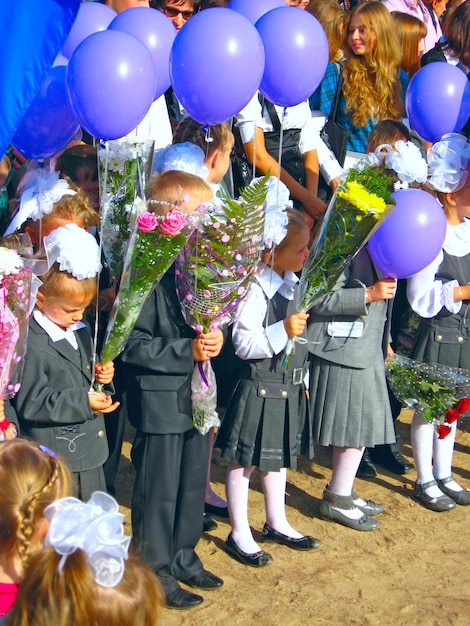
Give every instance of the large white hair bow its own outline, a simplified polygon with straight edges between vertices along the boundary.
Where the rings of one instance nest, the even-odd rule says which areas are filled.
[[[464,136],[456,133],[450,133],[443,135],[440,141],[435,143],[428,151],[427,156],[428,160],[429,172],[428,185],[432,188],[440,192],[449,193],[457,191],[463,187],[466,183],[468,176],[467,168],[470,157],[470,144]]]
[[[177,170],[182,171],[196,175],[204,179],[208,176],[209,172],[205,164],[205,158],[204,151],[194,143],[188,141],[181,143],[177,143],[155,151],[153,159],[152,171],[160,174],[168,170]]]
[[[393,148],[390,144],[382,144],[377,147],[375,151],[362,157],[358,164],[362,168],[368,165],[375,167],[384,165],[389,169],[394,170],[401,182],[396,183],[396,188],[407,188],[410,182],[424,183],[427,179],[428,171],[427,163],[417,145],[410,141],[397,140]]]
[[[30,177],[21,195],[19,209],[6,230],[5,235],[11,234],[20,228],[27,219],[38,220],[44,215],[51,213],[54,205],[57,202],[65,195],[75,195],[77,191],[71,190],[66,180],[59,178],[59,172],[52,172],[44,177],[41,170],[37,170]]]
[[[71,223],[56,229],[44,238],[44,247],[46,252],[48,269],[56,262],[59,264],[59,269],[70,273],[79,280],[95,277],[101,270],[100,254],[99,247],[94,237],[85,230],[74,223]]]
[[[118,504],[114,498],[103,492],[94,492],[90,500],[86,503],[72,497],[63,498],[46,507],[44,514],[50,525],[46,538],[46,545],[54,549],[58,554],[62,555],[59,565],[59,573],[61,573],[67,556],[79,548],[86,553],[95,581],[103,587],[113,587],[119,583],[124,573],[125,561],[128,557],[128,550],[131,537],[124,535],[123,520],[124,516],[120,513]]]

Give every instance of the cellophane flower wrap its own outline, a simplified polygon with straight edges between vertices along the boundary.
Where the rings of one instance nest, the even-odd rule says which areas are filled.
[[[5,399],[11,398],[16,394],[20,387],[25,355],[28,329],[28,319],[31,309],[31,292],[33,276],[31,267],[32,245],[27,235],[13,235],[0,239],[0,398]]]
[[[439,438],[443,439],[450,433],[452,423],[457,421],[470,407],[470,371],[459,368],[417,361],[402,355],[396,354],[386,360],[386,373],[390,387],[396,397],[406,406],[415,410],[437,430]]]
[[[382,222],[394,208],[394,201],[391,196],[393,189],[393,180],[386,172],[384,164],[376,166],[365,163],[357,168],[352,168],[343,174],[313,240],[310,252],[302,272],[296,299],[296,309],[301,312],[306,312],[322,297],[331,290],[350,261],[358,253]],[[294,353],[296,338],[289,338],[282,363],[287,368],[290,355]]]
[[[386,173],[385,166],[366,166],[360,169],[351,168],[342,177],[312,243],[311,250],[300,278],[297,309],[301,311],[308,311],[317,301],[332,289],[349,262],[361,249],[394,207],[394,202],[391,196],[393,189],[393,179]]]
[[[200,215],[199,210],[187,215],[177,209],[172,209],[163,217],[147,211],[138,215],[129,241],[119,290],[110,315],[100,360],[104,363],[111,361],[121,353],[146,300],[150,293],[173,263],[198,223]]]
[[[233,320],[233,314],[238,304],[246,295],[250,277],[258,265],[263,247],[264,218],[265,212],[264,205],[267,193],[267,177],[256,181],[244,189],[238,201],[227,197],[217,200],[203,216],[198,227],[191,236],[176,261],[176,282],[183,315],[187,323],[198,333],[205,333],[228,326]],[[215,376],[210,361],[203,361],[195,366],[192,379],[192,394],[193,426],[205,435],[211,427],[221,425],[216,411],[217,393]]]
[[[101,214],[100,227],[101,243],[105,257],[114,280],[119,280],[122,273],[123,265],[127,244],[137,215],[145,210],[146,189],[152,161],[154,142],[151,140],[141,141],[125,140],[107,141],[105,146],[98,151]]]

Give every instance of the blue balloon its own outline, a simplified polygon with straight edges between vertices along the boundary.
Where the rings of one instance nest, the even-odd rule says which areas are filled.
[[[295,106],[307,99],[316,89],[322,81],[328,62],[329,52],[328,41],[324,30],[318,20],[308,12],[295,7],[284,6],[267,12],[257,21],[256,26],[264,45],[266,58],[264,74],[260,86],[260,91],[270,102],[283,107]]]
[[[465,73],[459,68],[448,63],[440,62],[435,62],[424,66],[414,75],[408,86],[406,94],[406,108],[411,127],[424,139],[433,143],[439,141],[444,134],[461,131],[470,116],[470,83]]]
[[[420,189],[410,188],[392,192],[392,198],[396,201],[396,205],[391,213],[383,222],[369,240],[368,249],[371,257],[377,268],[386,276],[399,279],[410,277],[425,268],[436,258],[444,243],[447,225],[444,210],[437,200],[429,193]]]
[[[179,101],[190,116],[200,123],[211,125],[222,123],[240,112],[249,102],[257,90],[263,73],[264,63],[264,51],[261,39],[255,27],[244,17],[238,13],[226,8],[216,7],[202,11],[190,19],[178,33],[173,44],[170,62],[170,70],[174,91]]]
[[[285,6],[284,0],[231,0],[228,6],[228,8],[238,12],[243,15],[254,24],[266,13],[271,10]]]
[[[97,2],[82,2],[76,19],[63,48],[62,53],[65,57],[70,59],[74,51],[82,41],[92,34],[106,30],[116,15],[116,12],[105,4]]]
[[[176,30],[168,18],[162,12],[146,7],[134,7],[118,14],[109,25],[109,29],[122,31],[132,35],[141,41],[147,48],[151,54],[156,68],[157,76],[157,87],[154,99],[160,97],[171,86],[170,69],[170,53],[176,34]]]
[[[69,98],[74,112],[81,126],[94,137],[106,140],[118,139],[131,132],[143,119],[151,106],[156,89],[156,69],[150,52],[136,37],[118,30],[107,30],[92,34],[79,45],[72,56],[67,69],[67,86]]]
[[[18,2],[0,2],[0,39],[2,50],[7,51],[0,74],[0,155],[4,154],[23,116],[44,82],[54,61],[61,50],[75,20],[81,3],[80,0],[22,0]]]
[[[68,99],[66,88],[66,66],[53,67],[37,95],[28,109],[12,139],[12,146],[27,158],[38,159],[48,158],[66,146],[79,129],[79,125]]]

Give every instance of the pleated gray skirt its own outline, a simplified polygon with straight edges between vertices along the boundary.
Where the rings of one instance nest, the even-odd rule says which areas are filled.
[[[395,442],[395,433],[387,389],[383,359],[380,353],[371,365],[364,369],[356,369],[335,364],[311,354],[310,381],[310,417],[314,442],[323,445],[331,445],[341,447],[372,447],[376,445]]]

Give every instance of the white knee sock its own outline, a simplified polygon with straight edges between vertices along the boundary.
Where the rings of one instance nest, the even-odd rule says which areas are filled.
[[[286,468],[281,468],[280,472],[272,471],[261,472],[261,481],[264,495],[266,514],[266,520],[269,525],[277,531],[286,535],[292,538],[301,538],[303,535],[294,530],[289,524],[286,518],[285,505],[286,473]]]
[[[232,528],[232,536],[237,546],[244,552],[250,554],[258,552],[260,548],[254,540],[251,531],[248,519],[248,498],[250,478],[255,466],[247,468],[237,465],[231,465],[227,470],[225,484],[227,502]]]
[[[433,445],[435,434],[435,428],[430,424],[421,416],[416,411],[412,419],[411,430],[411,440],[413,452],[413,456],[417,472],[417,484],[423,484],[434,480],[433,467]],[[444,494],[437,485],[426,488],[425,492],[429,497],[434,498]]]
[[[457,427],[457,423],[455,422],[451,425],[452,431],[443,439],[439,439],[435,433],[433,452],[434,450],[434,476],[440,479],[449,478],[452,474],[452,460]],[[462,488],[455,480],[445,484],[448,488],[454,491],[461,491]]]
[[[333,446],[333,471],[330,483],[330,491],[337,495],[344,496],[350,496],[352,492],[354,480],[365,448],[359,448],[341,447]],[[359,508],[347,510],[342,509],[340,511],[352,519],[358,519],[363,516],[363,512]]]

